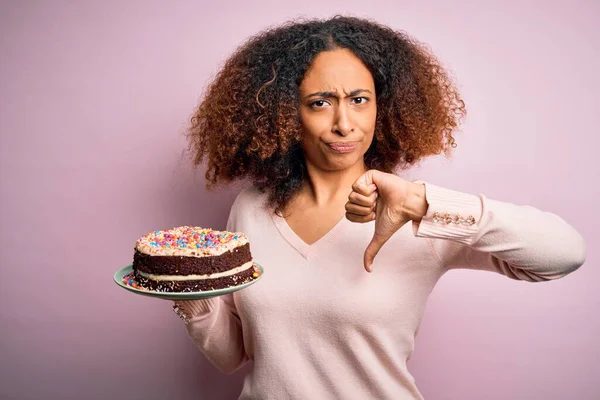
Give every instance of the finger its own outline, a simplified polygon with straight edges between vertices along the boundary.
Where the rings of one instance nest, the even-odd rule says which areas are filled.
[[[352,222],[361,223],[371,222],[371,221],[375,220],[376,216],[377,215],[373,212],[368,215],[359,215],[347,212],[346,214],[346,218]]]
[[[367,247],[364,254],[364,267],[368,272],[372,272],[372,266],[374,259],[382,247],[387,241],[390,237],[385,237],[378,234],[374,234],[373,238]]]
[[[372,213],[374,209],[374,205],[368,207],[364,206],[362,206],[349,202],[347,202],[345,206],[346,212],[352,213],[354,214],[366,216]]]
[[[353,191],[349,196],[349,201],[358,205],[369,207],[374,205],[377,201],[378,195],[377,191],[376,191],[372,193],[368,196],[363,195],[357,192]]]
[[[373,181],[373,171],[370,170],[365,173],[355,181],[352,187],[353,191],[354,191],[365,196],[369,196],[375,191],[377,187]]]
[[[374,192],[377,190],[377,186],[375,184],[371,184],[367,186],[365,186],[358,184],[354,190],[354,191],[365,196],[369,196]]]
[[[364,196],[369,196],[374,192],[376,191],[377,187],[375,184],[371,184],[367,186],[366,186],[359,182],[356,182],[352,187],[353,191]]]

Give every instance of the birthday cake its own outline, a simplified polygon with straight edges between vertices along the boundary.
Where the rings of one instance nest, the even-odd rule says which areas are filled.
[[[157,230],[144,235],[136,241],[133,262],[133,277],[137,285],[145,289],[163,292],[192,292],[219,289],[238,285],[251,281],[259,276],[260,270],[253,262],[248,238],[245,234],[188,226],[183,226],[167,230]]]

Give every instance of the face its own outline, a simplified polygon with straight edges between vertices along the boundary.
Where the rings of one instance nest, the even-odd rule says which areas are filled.
[[[318,53],[300,85],[300,114],[303,130],[303,147],[307,163],[319,169],[329,171],[339,171],[359,166],[364,167],[364,155],[372,143],[376,119],[376,103],[374,81],[370,72],[360,59],[347,49],[341,49]]]

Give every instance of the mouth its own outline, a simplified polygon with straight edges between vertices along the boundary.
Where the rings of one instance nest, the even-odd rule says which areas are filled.
[[[348,153],[352,152],[357,149],[358,145],[358,142],[335,142],[331,143],[327,143],[327,146],[333,151],[339,153]]]

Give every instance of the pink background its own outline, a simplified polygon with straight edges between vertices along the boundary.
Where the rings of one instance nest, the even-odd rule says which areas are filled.
[[[119,399],[123,398],[234,399],[240,391],[243,372],[223,376],[207,362],[190,341],[168,302],[133,295],[115,286],[111,274],[131,261],[134,240],[147,231],[189,223],[223,229],[228,209],[239,187],[211,193],[204,191],[201,171],[194,175],[183,156],[185,127],[204,87],[226,57],[245,38],[263,28],[300,15],[326,17],[338,12],[371,17],[424,40],[453,72],[470,110],[453,160],[433,159],[409,174],[453,189],[485,194],[495,199],[531,205],[557,213],[575,226],[588,241],[588,261],[579,271],[561,280],[540,285],[518,282],[490,273],[458,270],[445,276],[433,292],[410,367],[426,399],[599,399],[600,350],[598,243],[599,217],[597,180],[599,172],[598,105],[600,58],[599,4],[591,1],[538,3],[460,1],[424,2],[334,0],[327,2],[246,2],[156,1],[69,2],[68,1],[1,1],[0,9],[0,176],[1,180],[0,237],[0,398],[33,399]]]

